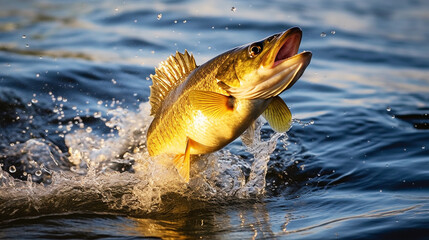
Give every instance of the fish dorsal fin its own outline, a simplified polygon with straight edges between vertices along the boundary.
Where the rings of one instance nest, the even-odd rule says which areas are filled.
[[[149,99],[151,106],[151,115],[155,115],[160,107],[167,94],[178,85],[183,82],[185,76],[186,76],[193,70],[197,67],[194,57],[185,50],[184,54],[177,52],[175,56],[171,55],[168,59],[160,63],[158,67],[155,70],[155,75],[149,75],[152,79],[153,84],[150,88],[151,93]]]

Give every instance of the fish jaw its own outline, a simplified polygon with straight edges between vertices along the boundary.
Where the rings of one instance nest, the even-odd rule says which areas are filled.
[[[276,36],[276,40],[270,48],[270,51],[265,55],[258,72],[262,80],[259,84],[259,88],[267,89],[264,98],[276,96],[293,85],[302,75],[311,60],[312,54],[309,50],[298,54],[300,44],[302,37],[302,32],[300,28],[294,27]]]
[[[257,96],[264,99],[274,97],[278,95],[282,92],[291,87],[302,75],[306,68],[309,64],[312,56],[311,52],[306,51],[283,60],[280,60],[279,63],[274,63],[275,66],[271,68],[261,68],[257,70],[262,80],[258,85],[254,87],[254,91],[261,93]]]
[[[223,83],[220,78],[218,85],[223,89],[236,98],[245,99],[266,99],[274,97],[278,95],[285,90],[291,87],[301,76],[311,61],[312,53],[308,51],[303,52],[298,54],[298,51],[302,36],[302,32],[300,28],[294,27],[282,33],[274,35],[264,40],[264,48],[268,50],[261,57],[260,63],[256,66],[254,71],[246,75],[240,74],[240,67],[235,68],[235,72],[240,79],[241,84],[238,86],[233,86]]]
[[[276,66],[286,59],[295,55],[298,53],[299,48],[302,37],[302,31],[299,27],[294,27],[274,36],[274,41],[271,40],[267,47],[271,50],[265,54],[264,58],[261,64],[261,67],[266,68],[272,68]]]

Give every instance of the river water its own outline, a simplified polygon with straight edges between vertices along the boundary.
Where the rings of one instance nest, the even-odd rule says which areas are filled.
[[[426,239],[429,235],[429,43],[429,2],[421,0],[407,1],[297,1],[227,1],[75,1],[38,0],[34,1],[0,1],[0,239],[17,239],[102,238],[109,239],[172,238],[240,239]],[[165,156],[150,158],[144,145],[145,132],[152,119],[148,102],[150,77],[158,63],[177,51],[191,51],[199,65],[231,48],[264,38],[297,25],[303,30],[301,50],[313,51],[312,61],[301,79],[281,96],[293,112],[293,126],[286,134],[275,134],[264,121],[260,120],[255,143],[246,148],[239,138],[222,150],[202,157],[192,164],[190,184],[184,184]]]

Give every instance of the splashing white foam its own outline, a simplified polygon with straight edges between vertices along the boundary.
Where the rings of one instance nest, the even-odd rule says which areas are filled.
[[[52,183],[46,186],[30,182],[24,182],[11,178],[7,172],[0,171],[1,185],[0,200],[7,203],[0,206],[0,213],[7,216],[45,212],[89,211],[117,211],[125,213],[145,213],[157,211],[163,203],[163,198],[166,194],[173,193],[188,199],[208,201],[235,198],[250,198],[265,194],[265,177],[270,154],[275,150],[277,139],[284,134],[275,134],[268,140],[262,141],[260,135],[262,123],[258,121],[253,143],[245,148],[254,156],[253,161],[233,154],[227,150],[222,150],[212,154],[196,157],[191,164],[191,178],[189,184],[184,183],[172,163],[172,156],[163,155],[154,157],[150,157],[145,146],[147,128],[153,118],[149,116],[150,108],[149,103],[142,103],[138,112],[131,112],[121,107],[108,112],[109,120],[106,125],[117,132],[103,139],[91,132],[80,130],[66,135],[65,142],[69,150],[69,161],[75,165],[68,171],[57,171],[52,173]],[[134,172],[112,170],[112,166],[122,166],[133,164]]]

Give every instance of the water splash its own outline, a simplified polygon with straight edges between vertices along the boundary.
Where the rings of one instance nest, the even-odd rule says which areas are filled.
[[[173,156],[164,155],[150,157],[145,146],[147,129],[153,118],[149,116],[150,106],[144,102],[136,113],[119,107],[106,113],[110,120],[105,123],[114,132],[103,138],[82,128],[65,135],[65,142],[69,153],[63,153],[50,143],[42,140],[30,140],[23,144],[15,145],[13,151],[21,153],[20,158],[24,158],[33,163],[37,163],[32,172],[28,172],[26,179],[13,177],[6,171],[0,171],[1,184],[0,201],[7,203],[0,206],[0,214],[6,218],[44,213],[86,211],[111,211],[134,215],[160,211],[165,203],[165,195],[172,194],[185,199],[203,201],[222,201],[233,198],[253,198],[265,194],[265,177],[267,170],[267,164],[281,134],[276,133],[267,140],[261,140],[261,128],[264,122],[258,121],[252,143],[246,146],[246,150],[255,157],[251,160],[234,154],[227,150],[222,150],[212,154],[194,157],[191,167],[191,179],[187,185],[178,174],[172,163]],[[3,159],[12,159],[6,153]],[[44,176],[49,176],[49,182],[45,182]],[[30,148],[39,154],[31,154]]]

